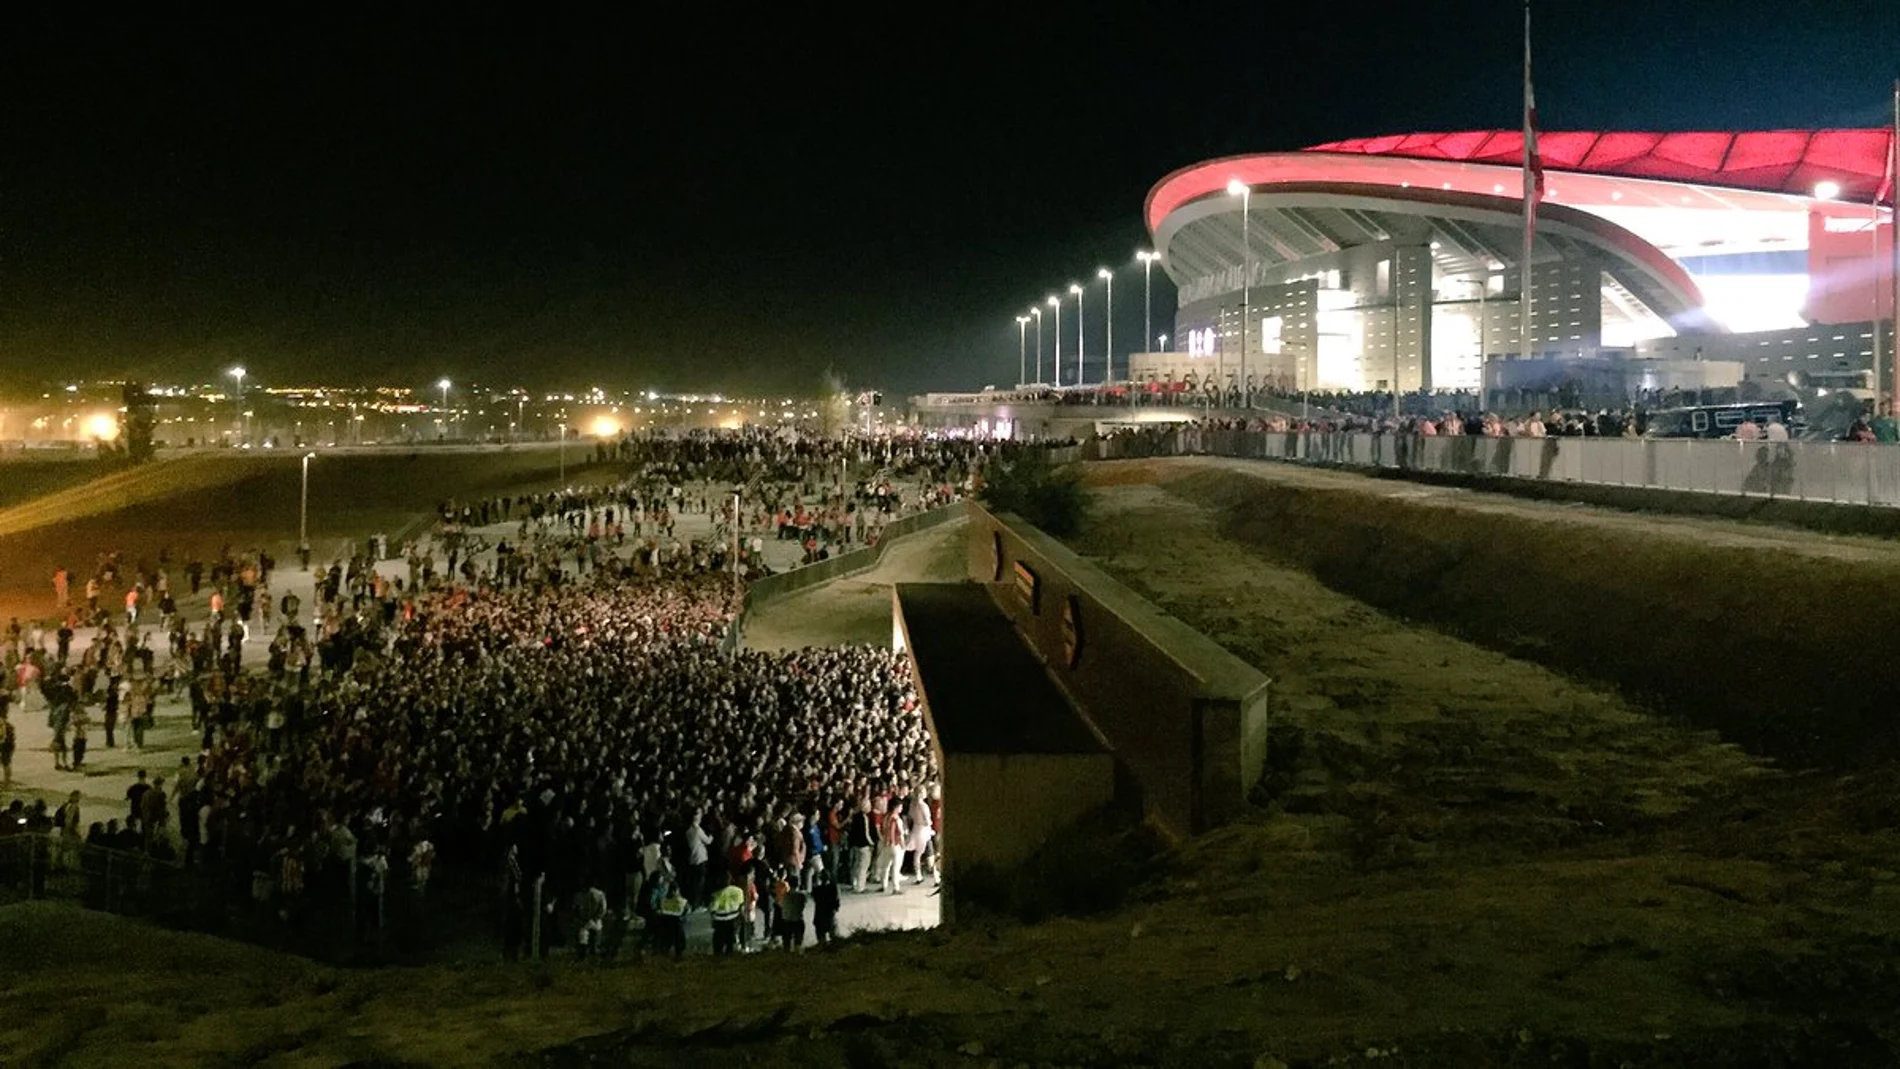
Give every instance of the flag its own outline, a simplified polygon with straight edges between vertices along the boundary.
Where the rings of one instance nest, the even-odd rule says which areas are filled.
[[[1893,203],[1895,195],[1896,166],[1900,166],[1900,123],[1896,123],[1896,130],[1890,135],[1889,151],[1885,154],[1883,180],[1873,199],[1876,206],[1882,202]]]

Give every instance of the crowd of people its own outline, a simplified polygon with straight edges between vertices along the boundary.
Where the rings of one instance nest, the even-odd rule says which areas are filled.
[[[1008,444],[922,439],[835,440],[752,432],[679,438],[628,438],[611,451],[624,477],[596,486],[441,504],[435,535],[390,554],[371,540],[348,559],[314,564],[312,594],[274,596],[269,554],[221,552],[208,567],[192,561],[174,592],[170,556],[131,568],[102,557],[81,601],[57,575],[60,627],[15,622],[6,635],[7,688],[0,698],[0,768],[9,776],[17,718],[32,700],[53,727],[57,767],[79,769],[101,723],[108,744],[140,745],[162,697],[185,697],[198,747],[108,820],[82,820],[78,798],[50,812],[22,806],[16,828],[238,874],[256,908],[287,921],[346,901],[361,932],[384,922],[379,905],[393,889],[421,901],[439,869],[500,876],[505,951],[563,943],[584,954],[612,951],[635,929],[656,949],[680,951],[688,913],[711,911],[716,945],[729,950],[770,938],[801,945],[806,923],[821,942],[836,932],[841,892],[892,892],[940,874],[938,769],[903,657],[868,646],[766,654],[737,648],[743,578],[764,573],[767,533],[828,552],[871,542],[894,517],[954,500]],[[708,513],[708,537],[677,537],[680,515]],[[119,597],[123,615],[97,608]]]

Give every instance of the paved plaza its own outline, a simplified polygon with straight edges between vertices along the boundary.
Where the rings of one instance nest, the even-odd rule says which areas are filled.
[[[200,752],[200,734],[192,728],[189,700],[183,687],[159,696],[143,747],[133,747],[130,728],[121,723],[108,747],[101,717],[96,712],[82,769],[76,772],[55,769],[45,703],[34,691],[15,701],[11,715],[18,737],[11,790],[0,790],[0,807],[16,798],[45,800],[50,809],[66,801],[71,791],[80,792],[83,823],[124,817],[128,809],[127,792],[140,770],[169,782],[182,763],[194,760]],[[840,932],[935,926],[940,920],[939,900],[932,885],[909,882],[899,893],[852,893],[846,880],[839,920]],[[306,618],[317,602],[315,569],[326,569],[331,561],[313,556],[311,572],[300,569],[295,560],[281,561],[270,577],[270,598],[297,595]],[[766,565],[776,572],[798,567],[804,550],[797,541],[779,541],[771,529],[746,535],[759,537]],[[496,542],[515,540],[522,526],[518,520],[469,529],[485,546],[474,556],[479,566],[493,566]],[[270,642],[282,618],[278,615],[268,627],[255,621],[242,653],[246,669],[265,670]],[[676,512],[675,537],[683,543],[712,538],[716,513]],[[179,573],[172,575],[179,607],[196,630],[208,616],[209,587],[193,598]],[[710,946],[710,923],[702,911],[689,922],[689,945]],[[408,565],[401,556],[377,563],[377,572],[390,578],[408,578]],[[171,654],[154,626],[141,628],[157,653],[161,671]],[[96,628],[76,628],[71,657],[76,658],[95,640]],[[687,499],[696,501],[702,488],[716,510],[722,486],[703,484],[688,491]],[[642,541],[629,534],[625,544],[614,552],[623,559],[630,556]],[[49,581],[45,609],[47,619],[56,612]],[[443,549],[436,547],[438,566],[446,558]],[[141,619],[156,624],[155,612]]]

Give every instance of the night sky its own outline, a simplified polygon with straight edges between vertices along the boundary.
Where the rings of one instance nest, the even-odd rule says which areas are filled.
[[[1381,133],[1518,125],[1520,6],[1444,0],[1430,3],[1168,5],[979,10],[956,5],[884,5],[848,19],[809,5],[753,15],[750,4],[579,16],[566,5],[438,5],[404,17],[309,8],[210,20],[151,11],[87,22],[11,13],[0,54],[0,372],[12,381],[108,375],[200,382],[241,361],[260,384],[434,381],[813,392],[830,365],[852,383],[900,391],[1014,381],[1017,316],[1034,300],[1143,248],[1142,198],[1166,172],[1205,158]],[[1543,3],[1537,10],[1538,97],[1544,128],[1725,129],[1882,124],[1900,55],[1900,2],[1696,3]],[[1140,331],[1141,271],[1130,265],[1117,280],[1118,341],[1125,350]],[[1156,307],[1173,304],[1157,270]]]

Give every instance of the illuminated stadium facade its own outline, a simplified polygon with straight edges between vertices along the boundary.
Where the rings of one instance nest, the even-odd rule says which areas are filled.
[[[1133,378],[1240,385],[1242,371],[1259,386],[1283,389],[1476,389],[1506,361],[1623,356],[1743,361],[1748,376],[1870,368],[1876,321],[1892,317],[1893,192],[1886,176],[1891,132],[1872,129],[1735,133],[1542,133],[1538,141],[1546,178],[1531,255],[1529,348],[1522,341],[1522,135],[1516,131],[1427,134],[1343,141],[1299,151],[1220,159],[1187,167],[1161,180],[1147,198],[1145,221],[1179,294],[1174,353],[1136,357]]]

